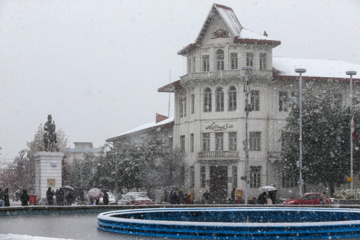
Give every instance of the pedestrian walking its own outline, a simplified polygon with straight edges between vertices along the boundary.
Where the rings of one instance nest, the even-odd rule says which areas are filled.
[[[231,193],[231,200],[234,205],[235,203],[235,196],[236,190],[234,187]]]
[[[327,199],[326,192],[323,192],[323,193],[320,199],[320,203],[322,204],[326,204],[328,200]]]
[[[0,188],[0,206],[4,207],[4,199],[3,201],[4,194],[2,188]]]
[[[21,192],[18,188],[18,190],[16,190],[16,201],[19,201],[21,197]]]
[[[70,190],[66,197],[66,198],[68,205],[71,205],[74,199],[74,196],[71,190]]]
[[[62,206],[64,205],[64,192],[63,188],[60,188],[59,193],[59,205]]]
[[[3,198],[5,207],[6,206],[10,206],[9,195],[9,190],[7,187],[4,192],[4,197]]]
[[[23,206],[28,206],[29,196],[26,189],[24,189],[22,193],[20,198],[21,198],[22,207]]]
[[[56,205],[60,205],[60,203],[59,200],[60,202],[59,189],[56,189],[55,194],[56,201]]]
[[[51,187],[49,187],[46,193],[47,201],[48,201],[48,205],[53,205],[53,198],[54,194],[51,189]]]
[[[105,190],[103,193],[103,203],[104,205],[108,205],[109,203],[109,196],[107,192]]]
[[[207,189],[206,191],[203,195],[202,198],[204,202],[204,204],[208,204],[210,199],[210,194]]]

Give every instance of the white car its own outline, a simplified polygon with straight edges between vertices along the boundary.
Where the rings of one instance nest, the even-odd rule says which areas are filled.
[[[149,198],[148,197],[146,192],[129,192],[125,194],[118,202],[119,205],[155,205],[156,203]]]
[[[109,200],[109,205],[115,205],[116,203],[115,197],[113,193],[111,192],[107,192]],[[99,200],[99,204],[102,205],[103,205],[103,198],[102,196]]]

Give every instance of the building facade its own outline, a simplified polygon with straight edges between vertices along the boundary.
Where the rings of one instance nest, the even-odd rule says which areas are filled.
[[[249,198],[258,197],[260,186],[272,185],[278,188],[278,196],[290,197],[295,195],[298,191],[296,179],[282,173],[279,166],[281,146],[281,130],[290,111],[289,102],[292,97],[298,97],[298,83],[299,75],[295,72],[295,68],[302,67],[307,69],[303,80],[311,82],[320,89],[325,84],[339,84],[341,89],[333,93],[336,100],[343,104],[349,104],[349,93],[345,70],[360,70],[358,65],[336,61],[281,58],[273,57],[273,49],[281,44],[281,41],[268,39],[266,31],[262,34],[256,34],[246,29],[241,25],[232,9],[226,6],[214,3],[195,41],[177,53],[187,58],[187,73],[177,81],[162,87],[157,91],[174,93],[175,103],[173,138],[173,146],[182,149],[186,152],[186,164],[190,166],[188,176],[193,176],[186,180],[185,185],[189,192],[194,192],[195,199],[199,201],[203,193],[208,190],[216,201],[221,202],[230,197],[233,188],[241,190],[245,189],[244,173],[248,170],[249,182]],[[245,131],[245,86],[246,72],[241,69],[245,66],[251,67],[252,71],[248,75],[249,85],[247,90],[249,94],[249,103],[252,108],[248,121],[248,134],[249,168],[245,170],[245,153],[244,149]],[[354,86],[355,96],[359,91],[358,86]]]

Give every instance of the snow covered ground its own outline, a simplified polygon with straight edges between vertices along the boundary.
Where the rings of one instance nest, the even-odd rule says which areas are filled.
[[[54,238],[44,237],[32,236],[26,235],[8,234],[0,234],[0,239],[3,240],[61,240],[65,240],[64,238]],[[66,240],[71,240],[72,239],[68,239]]]

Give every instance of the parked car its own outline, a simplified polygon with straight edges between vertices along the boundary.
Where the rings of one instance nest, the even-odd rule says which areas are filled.
[[[107,192],[107,193],[109,197],[108,196],[109,200],[109,205],[115,205],[116,203],[115,197],[113,193],[108,191]],[[102,196],[99,200],[99,203],[97,203],[102,205],[103,203],[103,198]]]
[[[306,193],[302,198],[298,199],[292,199],[288,200],[283,203],[285,205],[294,205],[298,204],[305,205],[313,205],[322,204],[323,202],[322,203],[323,194],[319,193]],[[326,202],[327,205],[328,203],[329,205],[330,201],[327,197]]]
[[[148,197],[146,192],[129,192],[125,194],[118,202],[119,205],[152,205],[157,204]]]

